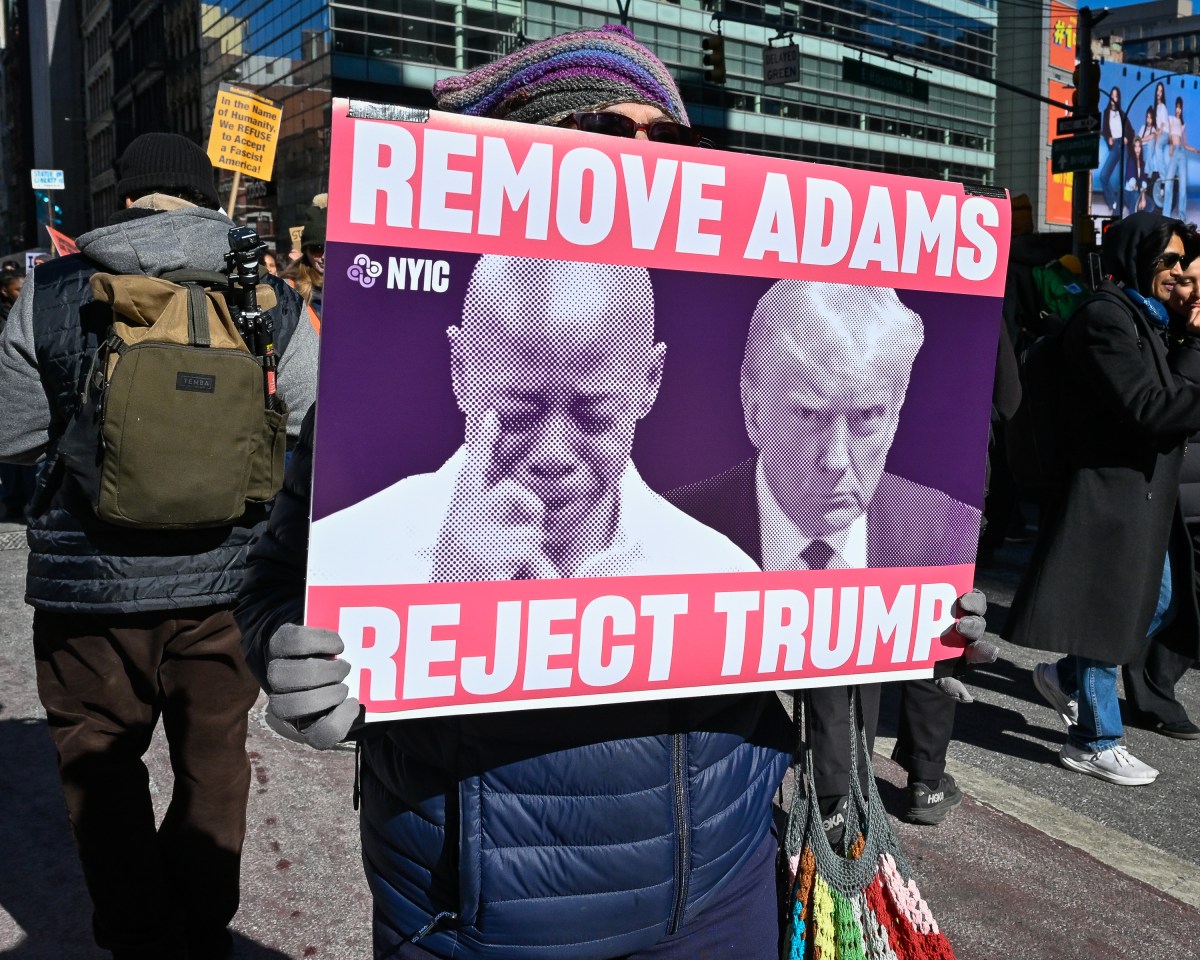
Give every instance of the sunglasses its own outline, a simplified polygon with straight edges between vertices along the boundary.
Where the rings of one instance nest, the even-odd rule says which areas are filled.
[[[1154,265],[1161,269],[1172,269],[1177,265],[1181,264],[1185,259],[1185,255],[1173,252],[1169,252],[1161,255],[1154,260]]]
[[[639,123],[629,117],[619,113],[600,111],[574,112],[568,119],[577,129],[591,133],[628,138],[633,138],[642,130],[650,141],[695,146],[701,142],[701,135],[695,129],[671,120],[658,120],[648,123]]]

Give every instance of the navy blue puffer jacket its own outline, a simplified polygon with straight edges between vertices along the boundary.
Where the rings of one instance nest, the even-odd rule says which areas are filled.
[[[790,759],[790,725],[774,693],[405,721],[372,726],[362,737],[362,841],[364,861],[376,906],[377,939],[392,944],[419,934],[421,947],[445,958],[474,958],[603,960],[647,948],[698,915],[748,860],[770,829],[771,801]],[[301,621],[311,475],[311,413],[265,535],[253,549],[238,611],[249,664],[265,688],[267,638],[281,623]]]

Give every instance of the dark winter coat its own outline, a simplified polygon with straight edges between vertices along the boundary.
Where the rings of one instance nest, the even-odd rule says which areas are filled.
[[[775,694],[755,694],[405,721],[372,725],[361,738],[361,824],[363,859],[376,908],[377,938],[395,944],[434,923],[419,944],[437,956],[460,960],[601,960],[645,949],[693,918],[722,891],[768,836],[772,799],[789,762],[791,728]],[[267,639],[280,624],[302,620],[312,461],[310,414],[266,532],[253,551],[237,612],[248,663],[265,688]]]
[[[0,424],[0,460],[32,463],[52,448],[75,407],[89,357],[105,334],[111,313],[93,303],[88,279],[98,270],[156,275],[187,266],[211,270],[222,269],[231,221],[218,211],[187,208],[167,212],[133,211],[119,222],[79,237],[80,253],[41,264],[25,285],[0,339],[0,402],[7,414]],[[100,521],[82,496],[69,484],[54,482],[52,501],[30,522],[26,601],[39,610],[105,615],[229,605],[236,599],[248,547],[266,521],[266,509],[252,508],[235,524],[201,530],[157,531],[120,527]],[[301,317],[299,297],[283,283],[269,277],[280,305],[272,311],[280,349],[279,390],[299,421],[315,393],[316,333]]]
[[[1062,434],[1070,471],[1064,487],[1047,499],[1034,555],[1014,600],[1007,631],[1008,639],[1023,646],[1082,656],[1111,664],[1127,664],[1143,647],[1158,597],[1165,553],[1171,537],[1182,545],[1183,524],[1177,496],[1188,435],[1200,428],[1200,344],[1194,337],[1173,344],[1169,358],[1166,340],[1121,288],[1106,280],[1099,294],[1082,305],[1071,318],[1063,334]],[[1158,637],[1164,645],[1184,655],[1197,656],[1197,617],[1190,550],[1174,551],[1175,585],[1182,603],[1174,623]]]
[[[1185,457],[1182,471],[1180,489],[1180,504],[1184,520],[1190,529],[1200,526],[1200,432],[1190,438],[1188,446],[1189,454]]]

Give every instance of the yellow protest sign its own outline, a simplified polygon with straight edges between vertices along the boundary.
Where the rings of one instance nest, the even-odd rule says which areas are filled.
[[[263,180],[271,178],[282,111],[280,106],[273,101],[240,87],[222,83],[217,95],[207,153],[214,166],[239,172]]]

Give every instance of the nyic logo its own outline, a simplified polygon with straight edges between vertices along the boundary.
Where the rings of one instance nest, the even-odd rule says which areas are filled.
[[[450,268],[447,261],[416,258],[389,257],[386,264],[386,288],[391,289],[443,293],[448,291]],[[347,276],[365,288],[371,288],[383,276],[385,263],[371,259],[367,254],[359,253],[347,270]]]
[[[376,279],[382,275],[383,269],[383,263],[372,260],[367,254],[358,254],[347,270],[347,275],[350,279],[359,283],[364,288],[371,288],[375,283]]]

